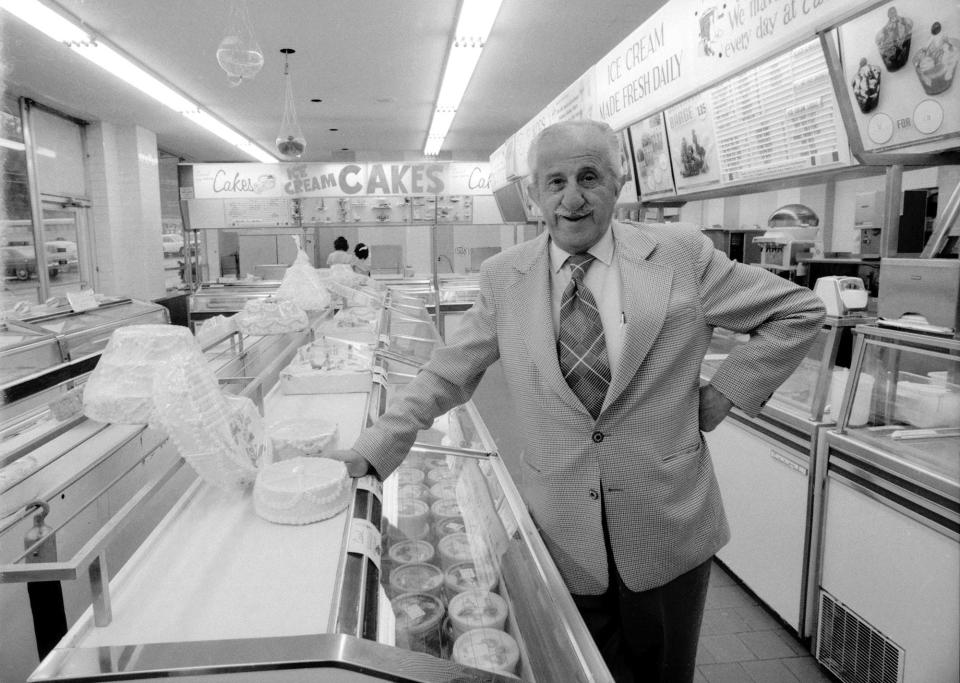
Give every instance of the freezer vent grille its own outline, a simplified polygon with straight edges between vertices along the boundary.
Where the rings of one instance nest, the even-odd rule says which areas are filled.
[[[817,660],[845,683],[903,683],[904,650],[828,593],[820,589],[820,609],[817,644]]]

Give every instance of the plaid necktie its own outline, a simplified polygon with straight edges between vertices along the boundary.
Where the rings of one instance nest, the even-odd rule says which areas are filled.
[[[587,252],[570,256],[567,261],[571,267],[572,277],[562,296],[559,321],[558,357],[561,370],[568,384],[594,418],[599,415],[610,381],[610,370],[603,329],[598,309],[592,293],[583,283],[583,278],[595,257]]]

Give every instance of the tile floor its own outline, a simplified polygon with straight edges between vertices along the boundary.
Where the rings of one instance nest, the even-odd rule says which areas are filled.
[[[695,678],[696,683],[834,683],[835,679],[817,664],[806,646],[799,641],[719,564],[714,564],[709,587],[697,658],[697,672]]]

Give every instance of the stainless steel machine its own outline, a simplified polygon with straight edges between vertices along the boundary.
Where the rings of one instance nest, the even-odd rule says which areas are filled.
[[[767,232],[753,238],[753,243],[760,246],[760,266],[771,270],[778,271],[787,276],[802,269],[801,258],[810,258],[819,230],[819,217],[808,207],[801,204],[788,204],[777,209],[769,218]]]

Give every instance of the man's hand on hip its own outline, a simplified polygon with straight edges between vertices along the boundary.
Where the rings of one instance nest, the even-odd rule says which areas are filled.
[[[733,405],[731,401],[718,390],[708,383],[700,388],[699,417],[699,426],[701,431],[710,432],[727,416]]]
[[[351,448],[346,450],[337,450],[325,453],[322,456],[335,460],[343,461],[347,466],[348,474],[353,477],[360,477],[368,474],[371,470],[370,466],[367,460]]]

